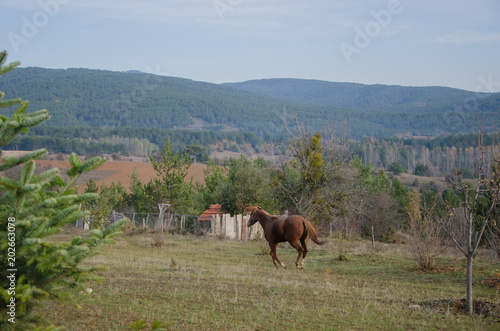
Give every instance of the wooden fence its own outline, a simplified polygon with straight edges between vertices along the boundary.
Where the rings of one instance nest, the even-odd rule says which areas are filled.
[[[110,224],[124,217],[129,218],[133,224],[137,227],[147,228],[152,230],[181,232],[187,232],[195,234],[214,235],[221,238],[225,238],[235,240],[251,240],[263,237],[263,230],[258,222],[250,228],[247,227],[247,222],[249,215],[238,215],[232,216],[228,214],[218,215],[212,215],[211,221],[199,221],[199,216],[174,214],[162,214],[160,219],[160,213],[121,213],[113,211],[106,219],[105,223]],[[75,226],[82,229],[87,230],[93,228],[93,223],[97,221],[91,218],[77,220]]]
[[[210,230],[211,228],[211,233],[223,238],[226,238],[236,240],[251,240],[263,237],[263,230],[259,223],[254,224],[251,228],[247,228],[247,221],[250,215],[238,215],[232,216],[228,214],[223,214],[222,216],[218,215],[212,215],[211,223]]]

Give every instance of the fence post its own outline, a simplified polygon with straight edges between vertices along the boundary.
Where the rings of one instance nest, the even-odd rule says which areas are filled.
[[[226,237],[231,238],[229,239],[234,239],[235,235],[235,224],[234,219],[236,219],[229,214],[225,214],[224,216],[225,222],[225,233]]]
[[[242,224],[242,219],[243,215],[239,214],[240,215],[236,215],[236,240],[241,240]]]
[[[375,245],[374,234],[374,226],[371,226],[371,233],[372,245],[372,249],[375,249]]]
[[[221,236],[224,238],[226,235],[226,218],[230,216],[229,214],[223,214],[221,224]]]
[[[216,213],[214,221],[213,233],[217,235],[218,236],[222,234],[221,231],[222,216]]]
[[[215,219],[216,215],[211,215],[210,226],[210,233],[215,233]]]
[[[248,240],[248,234],[247,236],[248,231],[247,222],[247,216],[242,216],[242,232],[241,236],[242,240]]]

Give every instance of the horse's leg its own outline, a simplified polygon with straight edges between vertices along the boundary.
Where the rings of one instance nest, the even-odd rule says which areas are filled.
[[[296,262],[296,266],[297,270],[301,270],[303,267],[303,265],[300,260],[301,260],[303,253],[303,247],[300,246],[296,240],[294,241],[289,241],[289,242],[293,248],[294,247],[297,250],[298,254]]]
[[[269,243],[270,249],[270,254],[272,258],[272,260],[277,270],[278,268],[279,270],[279,266],[277,262],[275,257],[276,255],[276,248],[277,244],[271,243]]]
[[[287,266],[282,262],[278,259],[276,252],[277,247],[279,243],[274,243],[272,244],[270,243],[271,252],[270,253],[271,255],[276,268],[279,269],[280,266],[286,269],[287,269]]]
[[[304,262],[306,255],[308,251],[306,244],[306,238],[300,239],[300,240],[303,250],[302,260],[300,264],[301,268],[301,270],[304,266]]]

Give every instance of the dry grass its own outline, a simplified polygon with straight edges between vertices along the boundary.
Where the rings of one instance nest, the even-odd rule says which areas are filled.
[[[440,192],[441,192],[449,187],[444,178],[440,177],[430,177],[418,176],[410,174],[404,174],[404,173],[396,176],[399,180],[403,186],[409,187],[417,191],[421,186],[428,187],[432,181],[434,183]],[[413,182],[418,179],[419,185],[418,187],[414,187]]]
[[[152,247],[153,236],[145,234],[118,237],[117,245],[104,247],[104,254],[96,257],[87,263],[100,263],[108,268],[100,274],[107,279],[100,284],[94,283],[87,285],[93,290],[91,295],[75,292],[75,296],[82,309],[78,310],[71,303],[46,302],[36,311],[56,325],[64,325],[69,330],[124,330],[129,323],[143,319],[150,324],[154,319],[169,323],[172,329],[218,329],[222,330],[289,329],[411,329],[422,328],[455,330],[460,329],[494,330],[500,327],[498,316],[484,318],[463,316],[448,309],[440,310],[422,303],[461,298],[465,292],[462,281],[453,281],[463,277],[460,268],[462,261],[450,257],[444,262],[458,267],[451,272],[416,273],[414,265],[404,246],[378,244],[375,252],[371,252],[371,243],[362,241],[353,243],[349,262],[339,262],[334,248],[338,246],[333,240],[321,247],[312,244],[303,271],[275,269],[269,256],[262,255],[262,241],[239,242],[188,236],[171,235],[164,238],[166,244],[160,248]],[[500,302],[497,289],[478,283],[474,289],[476,297],[491,302]],[[478,260],[476,264],[481,276],[494,275],[500,267],[498,263]],[[284,245],[278,249],[278,255],[292,268],[297,253]],[[75,234],[62,234],[57,239],[69,240]]]

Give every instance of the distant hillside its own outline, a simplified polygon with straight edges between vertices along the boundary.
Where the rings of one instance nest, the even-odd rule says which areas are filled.
[[[284,134],[283,114],[286,109],[287,121],[293,122],[294,117],[316,130],[346,121],[350,132],[350,138],[360,139],[364,136],[385,137],[408,133],[415,135],[433,135],[477,132],[477,113],[475,106],[470,109],[463,109],[464,100],[477,97],[473,93],[449,88],[422,88],[351,84],[298,80],[263,80],[233,84],[213,84],[180,78],[160,76],[137,72],[131,73],[84,69],[63,69],[19,68],[0,78],[0,91],[6,92],[6,98],[20,97],[30,101],[30,110],[45,108],[49,110],[52,119],[44,127],[99,127],[109,130],[115,128],[133,132],[127,128],[146,128],[252,132],[261,137],[275,137]],[[500,93],[475,100],[488,120],[482,123],[491,123],[490,118],[499,121]],[[161,141],[148,140],[161,146]],[[190,139],[184,140],[187,145]]]
[[[5,91],[9,97],[22,97],[30,102],[33,108],[48,108],[53,118],[47,125],[54,126],[153,127],[166,129],[179,128],[260,131],[259,133],[269,133],[269,124],[282,120],[277,116],[270,116],[276,113],[280,114],[285,104],[281,101],[229,87],[179,78],[150,75],[142,73],[129,73],[82,69],[62,69],[20,68],[4,76],[0,82],[0,90]]]
[[[253,80],[237,83],[229,83],[225,85],[269,96],[280,100],[305,104],[367,110],[375,110],[403,112],[422,112],[459,110],[464,100],[473,99],[478,97],[475,92],[443,87],[414,87],[379,85],[367,85],[351,83],[344,83],[299,79],[263,79],[259,80]],[[488,94],[480,94],[479,98],[488,97]]]

